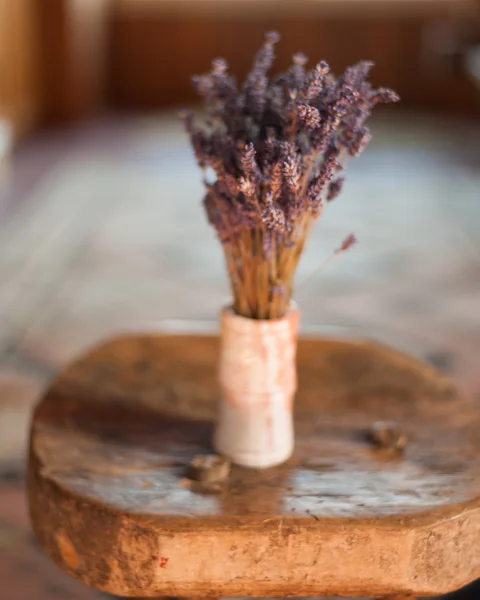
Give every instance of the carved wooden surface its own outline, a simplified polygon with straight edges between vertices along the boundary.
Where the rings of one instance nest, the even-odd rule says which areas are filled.
[[[62,373],[37,407],[33,421],[29,475],[30,510],[37,539],[50,557],[67,573],[101,590],[125,596],[175,595],[180,596],[380,596],[404,593],[432,595],[454,590],[480,576],[480,499],[478,412],[469,400],[460,395],[450,382],[431,369],[398,352],[367,342],[303,339],[299,345],[299,390],[296,402],[297,447],[293,458],[285,465],[265,472],[234,468],[226,484],[205,488],[185,478],[192,457],[208,452],[215,410],[218,339],[210,336],[141,336],[120,337],[99,347]],[[403,455],[375,449],[368,443],[367,431],[376,420],[395,420],[410,439]]]

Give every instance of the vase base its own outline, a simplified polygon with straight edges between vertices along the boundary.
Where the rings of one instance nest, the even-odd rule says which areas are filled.
[[[228,458],[231,462],[240,466],[261,469],[277,466],[290,458],[293,452],[294,438],[292,407],[292,397],[285,398],[282,394],[274,403],[260,403],[252,407],[221,400],[218,412],[218,419],[213,439],[213,444],[216,451]]]
[[[233,464],[249,468],[258,469],[266,469],[275,467],[284,463],[290,459],[293,453],[293,448],[282,449],[282,451],[273,453],[257,452],[253,453],[249,452],[232,451],[231,444],[219,441],[214,437],[213,447],[217,453],[227,458]]]

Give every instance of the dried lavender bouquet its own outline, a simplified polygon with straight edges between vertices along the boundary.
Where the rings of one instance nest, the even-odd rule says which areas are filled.
[[[204,204],[209,221],[216,231],[224,250],[235,312],[246,317],[258,319],[276,319],[286,314],[291,301],[296,270],[313,225],[327,204],[339,195],[344,179],[340,175],[349,156],[359,156],[372,137],[365,123],[375,104],[398,101],[398,96],[389,89],[373,89],[366,79],[373,63],[364,61],[348,69],[336,80],[325,61],[318,62],[312,70],[306,70],[307,57],[296,53],[288,71],[267,79],[275,57],[274,48],[280,37],[274,32],[267,34],[264,45],[257,54],[251,71],[240,90],[224,59],[214,59],[211,72],[193,78],[194,88],[203,99],[207,120],[203,128],[197,124],[191,111],[182,114],[199,165],[205,172],[209,166],[215,174],[215,181],[204,180],[207,189]],[[339,251],[346,249],[355,241],[350,235],[340,246]]]
[[[254,60],[253,67],[240,90],[223,59],[213,60],[211,73],[193,78],[195,89],[204,99],[206,123],[199,127],[192,112],[185,112],[183,116],[199,165],[205,172],[206,193],[204,203],[208,219],[215,229],[224,251],[233,300],[221,313],[221,344],[219,374],[221,393],[219,416],[214,439],[216,449],[240,465],[261,468],[281,463],[291,455],[294,445],[292,406],[297,383],[295,360],[299,313],[292,300],[295,273],[311,230],[326,205],[340,193],[343,182],[341,175],[347,157],[359,155],[372,137],[365,123],[375,104],[396,101],[398,96],[389,89],[373,89],[366,80],[372,63],[363,61],[348,69],[338,79],[332,75],[326,62],[321,61],[311,70],[306,69],[307,58],[301,54],[294,55],[292,65],[287,71],[269,79],[267,75],[274,61],[274,47],[280,38],[277,33],[269,33]],[[350,247],[356,241],[352,234],[343,241],[336,254]],[[209,181],[209,172],[215,176]]]

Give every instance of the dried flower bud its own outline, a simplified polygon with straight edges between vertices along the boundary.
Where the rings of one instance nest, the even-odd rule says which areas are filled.
[[[270,174],[277,157],[279,145],[276,139],[274,129],[268,126],[266,133],[266,138],[263,145],[263,154],[262,158],[263,168],[264,174],[268,176]]]
[[[354,234],[350,234],[345,238],[340,246],[336,249],[335,254],[338,254],[347,250],[353,246],[357,241],[357,240]]]
[[[212,61],[212,71],[217,74],[224,74],[227,72],[228,68],[228,64],[224,58],[217,58]]]
[[[306,74],[305,73],[305,65],[308,60],[304,54],[300,53],[293,54],[293,64],[289,71],[289,83],[296,89],[300,89],[304,86]]]
[[[380,88],[374,92],[371,97],[371,102],[373,106],[379,103],[384,103],[397,102],[400,100],[400,96],[392,90],[387,88]]]
[[[374,66],[374,62],[370,61],[362,61],[352,66],[347,68],[342,78],[340,79],[348,85],[351,85],[357,87],[361,85],[365,80],[373,66]]]
[[[217,176],[219,180],[223,185],[226,193],[231,197],[235,198],[239,192],[239,184],[235,178],[235,177],[223,169]]]
[[[212,186],[206,195],[203,202],[209,223],[213,226],[221,243],[224,245],[230,244],[232,233],[238,225],[238,219],[235,215],[231,215],[231,211],[223,196],[222,196],[215,191],[214,186]]]
[[[324,206],[321,200],[321,198],[319,194],[315,199],[310,201],[310,211],[313,219],[317,220],[319,218],[323,211]]]
[[[253,143],[249,143],[245,145],[243,153],[241,157],[241,162],[242,168],[246,176],[253,178],[257,176],[258,172],[258,167],[255,160],[256,152]]]
[[[268,85],[268,81],[267,76],[261,75],[251,85],[246,103],[250,113],[255,119],[260,120],[263,116],[267,102],[267,95],[266,93]]]
[[[322,208],[322,193],[326,186],[330,181],[339,165],[338,161],[339,149],[334,143],[331,143],[325,152],[323,157],[323,161],[320,166],[316,174],[312,179],[307,189],[307,200],[314,218],[318,218]]]
[[[210,77],[206,75],[196,75],[191,78],[193,87],[196,93],[202,96],[207,96],[212,87]]]
[[[359,156],[371,140],[372,137],[370,132],[367,127],[363,127],[354,135],[347,147],[348,153],[352,156]]]
[[[272,85],[268,90],[267,95],[267,105],[271,115],[280,115],[283,110],[283,87],[276,85]]]
[[[278,160],[273,166],[270,177],[270,189],[272,196],[273,201],[277,200],[280,194],[282,185],[282,163]]]
[[[308,101],[318,97],[323,88],[325,81],[325,77],[329,72],[330,68],[326,61],[320,61],[315,67],[312,71],[310,75],[309,79],[303,91],[303,97]]]
[[[239,189],[245,196],[250,197],[254,196],[256,193],[256,186],[254,182],[250,179],[243,177],[241,177],[238,181],[238,187]]]
[[[299,66],[305,66],[308,61],[308,59],[303,53],[299,52],[293,55],[293,61],[294,65]]]
[[[274,46],[280,39],[278,32],[268,32],[265,37],[265,41],[263,46],[256,54],[252,70],[250,74],[247,78],[246,87],[247,89],[259,79],[259,77],[263,77],[271,67],[275,57],[274,50]]]
[[[214,194],[209,192],[205,195],[203,203],[207,216],[208,222],[217,229],[218,226],[219,216],[219,212],[216,204]]]
[[[205,132],[201,130],[196,126],[194,116],[191,111],[183,110],[179,116],[183,120],[187,133],[189,134],[194,151],[197,162],[202,169],[205,169],[210,162],[211,158],[210,151],[211,149],[210,144],[210,140]]]
[[[320,175],[325,181],[329,181],[332,177],[335,170],[340,166],[338,160],[340,152],[340,147],[333,140],[329,145],[324,154],[323,159],[323,163],[320,170]]]
[[[327,201],[330,202],[334,200],[340,193],[342,189],[344,181],[344,178],[339,178],[329,184],[328,192],[327,197]]]
[[[237,205],[237,210],[239,211],[242,224],[243,227],[247,229],[255,228],[262,223],[262,215],[259,209],[258,203],[254,203],[248,197],[243,203],[239,202]]]
[[[276,207],[272,204],[268,204],[262,211],[262,218],[263,222],[269,230],[273,230],[282,233],[285,229],[285,214],[280,208]]]
[[[323,76],[327,75],[330,71],[330,67],[326,61],[323,60],[316,64],[315,69],[318,75]]]
[[[312,204],[317,203],[326,183],[320,175],[318,175],[313,178],[308,186],[307,191],[307,198],[309,203]]]
[[[291,190],[295,192],[299,190],[300,184],[300,176],[297,159],[295,155],[289,154],[285,159],[283,165],[283,173],[286,182],[288,186]]]
[[[309,129],[313,130],[320,126],[320,114],[317,108],[307,105],[300,105],[298,108],[298,113],[302,121],[306,124]]]
[[[275,31],[266,32],[265,39],[268,44],[275,44],[279,42],[281,38],[279,33]]]

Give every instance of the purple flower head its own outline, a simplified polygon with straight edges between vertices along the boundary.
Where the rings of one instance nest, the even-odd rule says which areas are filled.
[[[215,180],[205,182],[207,189],[204,205],[208,221],[214,228],[223,247],[236,311],[248,317],[266,318],[282,316],[289,306],[296,269],[312,225],[328,204],[340,194],[344,180],[339,174],[347,157],[359,156],[372,137],[365,123],[376,104],[398,101],[397,93],[385,88],[373,89],[367,79],[373,64],[367,61],[356,63],[336,79],[326,61],[320,61],[312,68],[307,68],[307,58],[301,53],[294,54],[291,66],[283,73],[270,76],[275,57],[275,46],[280,39],[277,33],[269,32],[254,59],[251,71],[239,89],[224,58],[213,59],[210,71],[192,79],[193,86],[203,101],[207,120],[204,126],[198,125],[192,112],[184,111],[182,117],[199,166],[213,168]],[[349,236],[336,251],[341,253],[355,244],[355,237]]]

